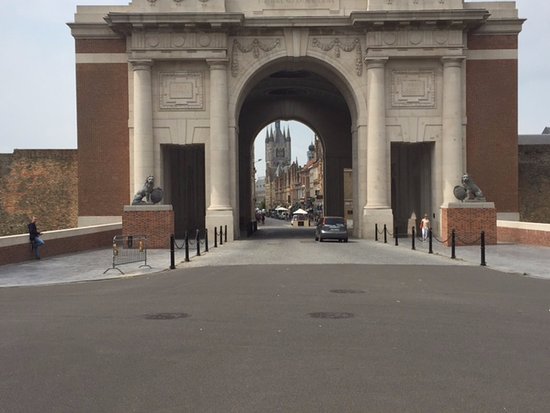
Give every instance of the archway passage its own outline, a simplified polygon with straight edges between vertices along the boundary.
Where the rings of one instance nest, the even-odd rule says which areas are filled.
[[[252,213],[253,209],[251,192],[253,175],[251,171],[253,146],[254,140],[260,130],[268,124],[279,119],[295,119],[307,125],[321,138],[324,149],[324,164],[325,214],[344,216],[345,211],[344,176],[345,169],[352,168],[352,149],[351,116],[349,107],[341,91],[330,79],[330,75],[307,61],[300,65],[295,61],[284,64],[279,64],[257,76],[242,105],[239,116],[239,225],[241,238],[250,233],[250,224],[253,220]]]

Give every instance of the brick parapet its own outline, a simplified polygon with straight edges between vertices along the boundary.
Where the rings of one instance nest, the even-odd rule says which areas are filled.
[[[120,228],[101,231],[94,231],[77,235],[67,236],[51,233],[43,233],[43,237],[45,244],[40,251],[42,258],[46,259],[55,256],[103,248],[109,248],[112,244],[113,237],[120,234]],[[0,238],[3,241],[0,246],[0,265],[10,264],[32,260],[35,258],[27,234]],[[106,263],[110,257],[106,255]],[[77,229],[76,233],[82,232]],[[59,231],[60,234],[65,231]]]
[[[164,209],[152,208],[145,206],[131,207],[125,206],[122,218],[123,227],[122,232],[124,236],[135,235],[145,235],[147,238],[147,248],[152,249],[166,249],[170,248],[170,237],[174,232],[175,228],[174,219],[174,213],[171,207]]]
[[[455,229],[455,240],[457,246],[474,244],[479,246],[481,232],[485,231],[485,241],[486,245],[494,245],[497,243],[496,208],[478,208],[468,207],[466,208],[454,207],[452,208],[441,208],[441,222],[442,228],[441,235],[445,242],[445,246],[450,246],[452,230]]]
[[[497,225],[498,243],[512,243],[550,247],[550,224],[513,221],[498,221]]]

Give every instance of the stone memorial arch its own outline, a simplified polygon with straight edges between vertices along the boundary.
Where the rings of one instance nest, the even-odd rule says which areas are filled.
[[[174,205],[177,232],[187,228],[227,226],[230,238],[240,238],[252,219],[253,140],[262,127],[277,119],[297,119],[307,124],[319,135],[325,148],[326,213],[343,215],[343,169],[353,168],[353,232],[358,237],[372,237],[375,223],[405,226],[411,214],[430,213],[437,231],[443,208],[456,201],[452,191],[466,171],[475,178],[501,217],[517,217],[517,38],[522,26],[514,2],[469,2],[458,0],[134,0],[126,6],[78,6],[74,22],[68,23],[75,38],[79,169],[79,221],[81,225],[116,221],[150,174],[165,191],[165,203]]]

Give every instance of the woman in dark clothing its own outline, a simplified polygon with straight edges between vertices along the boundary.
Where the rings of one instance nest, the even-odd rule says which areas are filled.
[[[35,255],[36,259],[40,259],[40,255],[39,248],[45,244],[40,235],[42,234],[38,231],[36,226],[37,218],[33,216],[31,221],[32,222],[28,224],[29,236],[34,252],[35,250]]]

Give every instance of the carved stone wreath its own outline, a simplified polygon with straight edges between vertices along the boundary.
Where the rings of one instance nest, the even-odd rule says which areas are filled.
[[[340,58],[341,54],[341,51],[347,52],[351,52],[355,50],[356,54],[355,64],[356,68],[356,72],[358,76],[362,76],[363,68],[363,60],[361,47],[360,40],[356,37],[351,43],[347,43],[342,42],[338,37],[327,44],[321,42],[319,39],[315,38],[312,41],[312,46],[320,49],[326,52],[330,51],[334,49],[335,54],[336,58]]]
[[[266,45],[256,38],[247,46],[243,46],[237,39],[234,39],[233,44],[231,55],[231,70],[233,77],[236,77],[239,71],[239,60],[238,62],[239,53],[247,53],[252,52],[254,58],[258,59],[260,56],[260,51],[269,52],[274,49],[280,45],[280,39],[276,39],[271,45]]]

